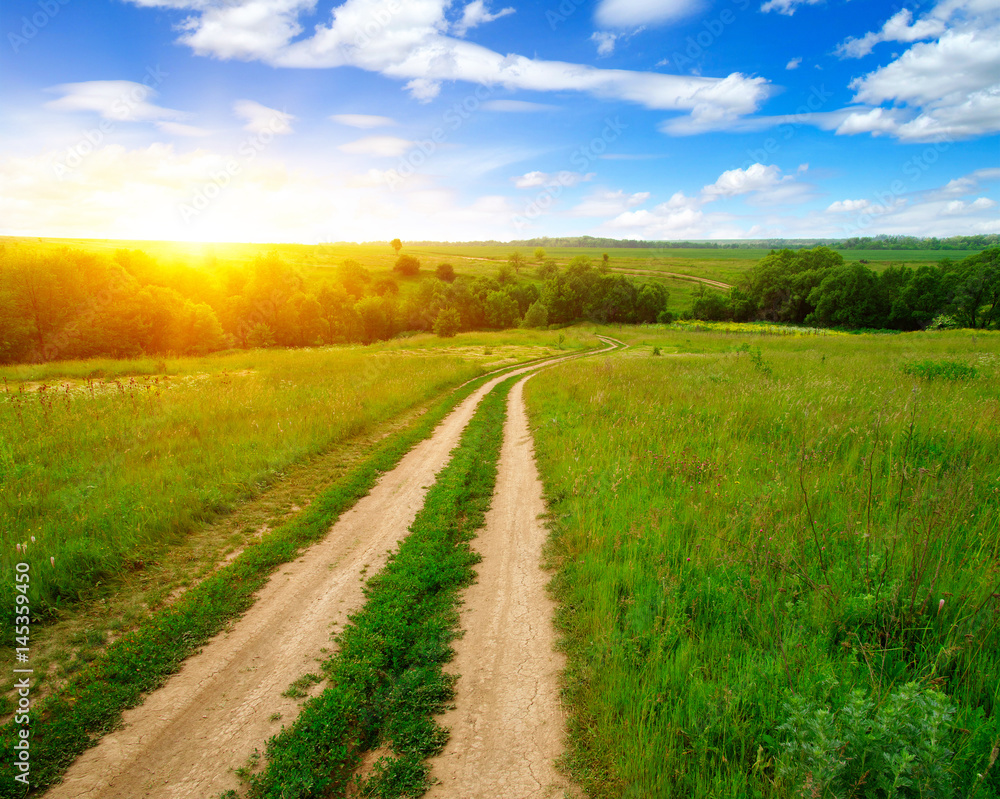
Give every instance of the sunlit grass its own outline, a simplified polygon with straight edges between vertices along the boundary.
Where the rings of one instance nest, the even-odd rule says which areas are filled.
[[[1000,544],[997,507],[1000,500],[1000,339],[969,334],[829,337],[796,337],[633,330],[614,333],[632,344],[623,354],[560,366],[533,379],[526,388],[542,473],[554,521],[553,556],[560,569],[555,582],[570,659],[567,685],[572,709],[570,764],[592,797],[793,796],[885,796],[875,788],[887,769],[881,751],[861,783],[838,789],[839,743],[812,738],[823,726],[782,729],[797,701],[828,710],[832,725],[874,743],[876,728],[850,722],[852,688],[893,713],[890,725],[902,737],[920,702],[944,692],[956,712],[929,758],[941,770],[935,795],[994,796],[1000,792],[1000,768],[987,769],[1000,741]],[[930,381],[906,374],[905,364],[944,358],[976,367],[974,379]],[[883,750],[894,758],[906,748],[896,737]],[[933,738],[930,722],[913,733],[925,743]]]
[[[551,332],[527,335],[483,333],[457,337],[458,351],[443,346],[430,335],[366,348],[243,352],[198,359],[70,362],[0,369],[7,382],[0,390],[0,563],[7,574],[19,560],[31,563],[34,611],[43,616],[124,572],[141,568],[192,528],[265,489],[289,467],[486,371],[582,345],[582,335]]]

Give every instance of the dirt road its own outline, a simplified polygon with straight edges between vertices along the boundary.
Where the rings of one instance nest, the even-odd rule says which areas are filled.
[[[54,799],[115,799],[209,797],[239,786],[234,770],[245,765],[248,758],[297,713],[297,702],[281,695],[300,675],[315,671],[323,649],[330,646],[331,625],[339,625],[363,604],[363,576],[376,573],[384,564],[388,553],[406,534],[436,474],[443,468],[481,398],[508,375],[541,369],[545,364],[534,364],[494,378],[459,405],[426,440],[409,452],[395,469],[382,477],[372,492],[341,517],[326,537],[276,572],[249,611],[226,632],[219,634],[141,705],[124,713],[124,728],[107,735],[73,764],[62,781],[45,795]]]
[[[611,271],[623,274],[662,277],[701,283],[707,286],[724,290],[728,290],[733,287],[729,284],[711,279],[698,277],[686,274],[662,271],[638,269],[627,267],[610,267]]]
[[[432,776],[439,781],[426,796],[436,799],[465,799],[493,797],[505,799],[575,795],[566,779],[556,771],[555,760],[562,752],[565,721],[559,698],[558,678],[565,660],[555,649],[554,604],[545,591],[550,576],[541,568],[542,550],[548,533],[539,517],[545,510],[523,398],[524,379],[511,390],[496,488],[484,530],[475,538],[474,547],[482,556],[476,583],[464,592],[461,625],[466,634],[455,643],[456,657],[448,669],[458,673],[456,706],[439,720],[452,731],[445,751],[432,761]]]

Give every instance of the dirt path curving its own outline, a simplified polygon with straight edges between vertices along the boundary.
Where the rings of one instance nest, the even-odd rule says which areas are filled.
[[[251,754],[297,715],[298,701],[280,695],[301,675],[315,671],[323,649],[330,646],[331,626],[340,625],[363,604],[363,580],[383,567],[388,553],[406,534],[436,474],[444,467],[481,398],[507,376],[535,371],[546,364],[533,364],[494,378],[461,403],[436,429],[431,436],[408,453],[394,470],[382,476],[372,491],[339,519],[324,539],[310,547],[297,559],[279,568],[245,615],[184,663],[181,670],[137,707],[125,712],[121,729],[104,736],[97,745],[80,756],[58,784],[45,795],[51,799],[116,799],[209,797],[240,786],[233,771],[245,765]]]
[[[524,378],[511,390],[496,488],[486,523],[473,545],[482,556],[477,582],[464,592],[461,623],[466,635],[455,643],[456,657],[448,669],[459,674],[456,705],[439,720],[452,731],[443,754],[431,761],[433,777],[440,781],[425,795],[431,799],[526,799],[530,797],[580,796],[567,779],[556,770],[555,761],[563,751],[565,718],[560,701],[558,678],[566,659],[555,650],[556,635],[552,620],[555,605],[545,590],[550,576],[541,568],[542,550],[548,533],[539,517],[545,510],[523,396]]]
[[[732,289],[732,285],[724,282],[681,273],[625,267],[610,267],[611,271],[623,274],[662,277],[700,283],[712,287],[724,290]]]

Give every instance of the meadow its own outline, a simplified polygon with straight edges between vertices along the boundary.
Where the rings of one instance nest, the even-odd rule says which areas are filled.
[[[1000,796],[1000,533],[997,507],[1000,496],[1000,335],[968,332],[887,336],[775,335],[773,330],[702,325],[615,329],[613,334],[633,345],[624,352],[559,366],[529,381],[526,392],[552,527],[550,555],[569,665],[564,684],[571,714],[567,766],[591,797],[775,797]]]
[[[448,341],[424,335],[367,347],[277,351],[259,350],[185,359],[96,360],[2,367],[0,375],[0,565],[10,574],[16,561],[26,561],[32,566],[32,607],[43,620],[123,576],[143,569],[193,530],[261,493],[294,465],[333,448],[467,380],[501,366],[531,360],[584,344],[580,335],[536,331],[530,334],[480,333],[461,335]],[[13,601],[11,585],[2,589],[3,601]]]

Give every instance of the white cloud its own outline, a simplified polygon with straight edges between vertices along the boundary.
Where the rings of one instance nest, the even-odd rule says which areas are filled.
[[[538,171],[533,171],[511,179],[517,188],[553,187],[558,186],[569,188],[577,185],[582,182],[589,182],[595,177],[595,173],[582,173],[570,171],[563,171],[551,174]]]
[[[589,39],[597,44],[597,52],[599,56],[604,56],[611,55],[614,51],[616,42],[620,35],[605,31],[594,32]]]
[[[600,26],[606,28],[627,28],[643,25],[662,25],[680,20],[697,13],[706,7],[704,0],[601,0],[595,12],[595,19]]]
[[[785,68],[787,70],[796,70],[801,64],[803,59],[799,56],[788,61]]]
[[[365,155],[386,158],[398,158],[406,154],[413,147],[413,142],[398,137],[388,136],[369,136],[339,146],[340,151],[354,155]]]
[[[628,194],[621,190],[614,191],[608,190],[598,190],[585,197],[582,202],[573,208],[570,213],[576,216],[595,217],[606,217],[623,213],[644,203],[651,196],[650,192],[640,192]]]
[[[427,102],[436,96],[442,81],[458,81],[530,91],[580,91],[596,96],[634,103],[648,108],[696,113],[703,127],[710,121],[717,127],[755,110],[772,91],[766,79],[733,74],[724,79],[593,68],[586,65],[529,58],[515,54],[504,55],[473,43],[445,35],[447,0],[347,0],[334,8],[329,23],[316,25],[310,35],[300,38],[299,16],[313,10],[314,0],[249,0],[238,5],[207,6],[204,0],[163,0],[172,7],[191,11],[180,39],[198,54],[220,58],[254,59],[276,66],[303,68],[328,68],[351,66],[406,82],[406,88],[416,99]],[[633,7],[645,17],[663,14],[663,2],[616,3],[602,5],[605,9]],[[691,3],[669,3],[672,9],[693,7]],[[141,5],[158,5],[154,0],[131,0]]]
[[[407,83],[404,88],[409,92],[412,97],[422,103],[428,103],[440,94],[441,82],[425,78],[415,78]]]
[[[44,107],[57,111],[68,112],[88,111],[97,113],[107,120],[136,122],[141,121],[174,120],[185,117],[183,112],[161,107],[149,102],[157,94],[155,90],[145,84],[122,80],[94,81],[62,84],[52,87],[46,91],[63,94],[60,98],[47,102]]]
[[[1000,6],[993,0],[942,0],[927,14],[915,21],[908,10],[900,11],[887,21],[880,31],[845,41],[839,49],[841,55],[858,57],[868,54],[878,42],[917,42],[889,63],[851,82],[855,102],[866,104],[870,108],[853,112],[840,125],[838,133],[859,133],[888,134],[905,141],[929,141],[952,140],[988,135],[1000,131]]]
[[[877,43],[886,42],[912,42],[939,36],[946,31],[945,21],[939,18],[925,17],[915,23],[912,22],[912,11],[903,8],[887,21],[879,32],[870,32],[859,38],[850,37],[839,45],[836,52],[842,57],[859,58],[869,54]]]
[[[370,129],[380,127],[396,126],[397,122],[391,118],[383,116],[359,114],[337,114],[331,116],[330,119],[341,124],[351,127],[362,129]]]
[[[928,194],[934,198],[944,198],[965,196],[979,191],[983,182],[1000,181],[1000,168],[983,168],[961,177],[953,179],[943,187]]]
[[[482,108],[489,111],[502,112],[524,113],[548,111],[560,110],[559,106],[525,101],[511,100],[491,100],[483,103]]]
[[[462,17],[455,25],[453,29],[455,34],[460,37],[464,37],[469,30],[482,24],[487,23],[508,15],[516,13],[513,7],[507,7],[494,14],[489,12],[483,0],[475,0],[464,7]]]
[[[824,0],[769,0],[762,5],[760,10],[763,12],[777,11],[779,13],[790,16],[793,15],[797,8],[801,5],[816,5]]]
[[[291,124],[295,117],[288,113],[267,107],[257,102],[245,99],[234,102],[233,110],[236,115],[245,121],[244,129],[254,133],[261,133],[269,131],[275,134],[287,135],[293,132]]]
[[[775,165],[765,166],[758,162],[745,169],[735,169],[724,172],[715,183],[705,187],[702,195],[707,198],[731,197],[752,192],[767,190],[788,179],[781,176],[781,169]]]

